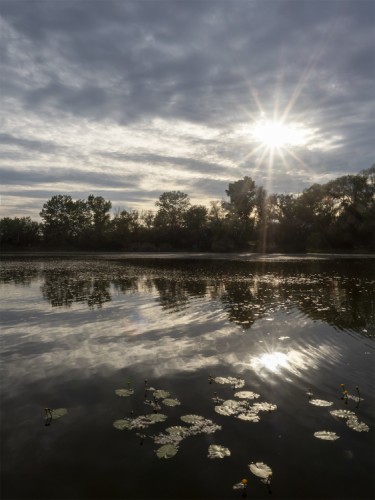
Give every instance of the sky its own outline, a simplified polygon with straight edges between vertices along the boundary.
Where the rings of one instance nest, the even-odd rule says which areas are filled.
[[[209,201],[225,199],[229,183],[248,175],[271,193],[299,193],[314,183],[325,183],[342,175],[355,174],[374,165],[375,39],[375,1],[369,0],[1,0],[0,9],[1,116],[0,147],[1,216],[38,218],[43,204],[55,194],[69,194],[74,199],[85,199],[91,194],[110,200],[114,210],[156,210],[155,203],[163,192],[177,190],[188,194],[192,203],[209,206]]]

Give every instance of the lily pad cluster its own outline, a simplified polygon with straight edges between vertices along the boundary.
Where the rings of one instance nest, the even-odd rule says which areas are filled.
[[[366,423],[359,421],[359,420],[355,412],[347,409],[336,409],[329,412],[334,417],[345,420],[348,427],[353,430],[359,432],[365,432],[369,431],[369,427]],[[322,440],[335,441],[340,437],[335,432],[324,430],[322,431],[318,431],[314,433],[315,437]],[[343,397],[340,398],[348,405],[348,399],[352,399],[357,402],[357,409],[360,401],[363,400],[360,396],[358,387],[357,386],[358,397],[352,396],[348,398],[348,391],[345,389],[345,385],[341,383],[341,386]],[[333,405],[333,402],[320,399],[311,399],[312,394],[310,388],[308,393],[309,399],[309,403],[316,406],[327,407]]]
[[[277,409],[277,405],[266,402],[262,402],[250,403],[250,401],[260,398],[260,395],[252,391],[245,390],[241,391],[234,392],[234,397],[238,399],[230,399],[224,400],[218,397],[213,398],[214,402],[219,403],[215,405],[214,410],[221,415],[228,416],[233,416],[242,420],[253,422],[259,422],[260,418],[259,413],[263,411],[273,411]],[[243,387],[245,383],[244,380],[233,377],[217,377],[213,380],[222,384],[230,384],[233,388],[235,385]]]
[[[178,447],[183,440],[188,437],[200,434],[211,434],[222,428],[220,426],[212,422],[212,421],[201,416],[184,415],[180,418],[185,422],[192,424],[188,426],[174,426],[166,428],[165,431],[151,437],[156,444],[171,445]]]
[[[148,391],[153,390],[153,399],[145,399],[144,403],[152,407],[156,411],[161,410],[160,402],[166,406],[171,406],[169,407],[178,406],[182,403],[176,398],[171,398],[170,392],[160,389],[157,390],[153,388],[146,388],[146,396]]]
[[[333,410],[329,413],[333,416],[336,417],[343,419],[346,419],[346,423],[348,427],[358,432],[365,432],[369,431],[369,426],[363,422],[359,421],[357,416],[356,416],[355,412],[347,410]]]
[[[168,459],[173,457],[177,454],[181,441],[187,437],[199,434],[210,434],[222,428],[210,420],[200,415],[192,414],[188,414],[180,417],[183,422],[188,425],[176,425],[165,428],[164,431],[148,437],[152,439],[155,444],[161,445],[155,452],[158,458]],[[178,406],[182,403],[176,398],[172,397],[169,391],[148,386],[148,382],[145,380],[144,403],[152,407],[153,413],[133,417],[133,416],[120,419],[114,421],[113,426],[118,430],[133,430],[142,431],[155,424],[163,422],[167,419],[167,415],[159,412],[162,404],[168,407]],[[134,394],[134,390],[129,387],[128,389],[118,389],[114,392],[121,397],[127,397]],[[141,432],[136,434],[141,438],[141,445],[146,435]],[[152,392],[152,399],[147,399],[150,392]]]
[[[113,424],[114,427],[119,430],[125,430],[125,429],[129,430],[136,429],[138,430],[145,429],[151,425],[161,422],[165,421],[167,419],[167,415],[154,413],[149,415],[142,415],[135,418],[127,418],[116,420]]]

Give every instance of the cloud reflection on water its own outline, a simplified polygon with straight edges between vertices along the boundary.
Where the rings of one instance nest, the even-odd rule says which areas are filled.
[[[330,324],[356,327],[370,324],[372,320],[370,294],[375,284],[362,277],[339,274],[337,270],[321,271],[315,262],[312,268],[284,268],[260,269],[231,263],[228,269],[222,262],[219,267],[200,264],[201,269],[170,268],[125,266],[106,262],[59,261],[40,264],[28,273],[28,262],[5,266],[3,329],[3,374],[13,386],[24,378],[37,380],[50,376],[69,377],[78,370],[82,377],[100,372],[105,373],[128,368],[133,370],[158,376],[202,369],[209,370],[227,366],[238,372],[251,371],[261,378],[271,375],[280,378],[299,376],[309,370],[317,370],[321,365],[340,362],[343,342],[334,343],[331,336],[333,330]],[[25,297],[20,310],[20,297]],[[28,280],[26,290],[22,279]],[[318,331],[329,335],[315,335]]]

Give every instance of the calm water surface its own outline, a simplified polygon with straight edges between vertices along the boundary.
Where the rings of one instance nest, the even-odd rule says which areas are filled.
[[[254,262],[188,259],[140,260],[104,256],[100,258],[20,258],[3,260],[0,288],[2,301],[1,322],[1,463],[1,493],[3,499],[117,499],[242,498],[242,490],[232,489],[237,482],[248,479],[247,498],[314,498],[361,499],[374,497],[374,402],[375,274],[373,259],[270,260]],[[156,452],[161,446],[154,438],[174,426],[190,427],[179,418],[189,414],[200,415],[217,425],[215,432],[187,436],[179,443],[177,455],[169,459],[158,458]],[[112,425],[117,420],[155,413],[145,400],[153,400],[152,391],[145,392],[145,378],[149,387],[165,390],[182,404],[170,407],[160,401],[161,411],[168,419],[141,430],[119,430]],[[238,390],[255,392],[261,396],[248,404],[268,402],[278,407],[272,411],[260,411],[258,423],[215,412],[215,399],[241,401],[235,394]],[[249,471],[250,462],[264,462],[274,471],[270,486]],[[362,425],[362,432],[347,426],[347,419],[331,415],[332,409],[353,411]],[[232,454],[221,459],[209,459],[207,450],[211,444],[226,446]],[[236,377],[244,384],[241,389],[211,381],[211,377]],[[58,419],[45,420],[44,408],[66,408],[67,414]],[[330,431],[340,437],[335,440],[321,440],[313,435],[319,431]],[[135,394],[120,398],[114,391],[131,388]],[[318,398],[331,406],[317,406],[311,403]],[[343,397],[342,383],[349,397]]]

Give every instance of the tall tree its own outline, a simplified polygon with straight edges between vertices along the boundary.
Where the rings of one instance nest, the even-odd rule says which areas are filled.
[[[43,220],[43,232],[45,241],[49,244],[53,245],[76,244],[80,242],[80,238],[89,230],[91,222],[91,215],[87,202],[81,199],[74,201],[70,195],[55,195],[43,205],[40,215]]]
[[[155,217],[155,226],[162,226],[165,228],[174,230],[184,227],[185,221],[185,214],[190,206],[190,201],[188,195],[179,191],[168,191],[170,192],[165,192],[159,196],[159,200],[156,202],[156,206],[159,207]]]
[[[230,198],[230,202],[224,202],[224,207],[232,214],[242,219],[249,217],[255,207],[257,190],[255,186],[255,182],[249,177],[245,176],[244,178],[229,184],[226,194]]]
[[[227,246],[228,250],[241,249],[245,249],[256,245],[255,239],[254,226],[255,220],[252,216],[256,205],[256,201],[257,189],[253,180],[249,177],[245,176],[244,178],[229,184],[226,194],[230,198],[230,202],[223,202],[223,207],[228,211],[226,227],[226,234],[228,242]]]
[[[88,206],[90,210],[92,218],[92,223],[94,230],[97,235],[102,235],[108,227],[110,219],[110,215],[109,213],[112,207],[112,203],[110,201],[106,201],[103,197],[99,196],[95,196],[91,194],[89,195],[87,200]]]

